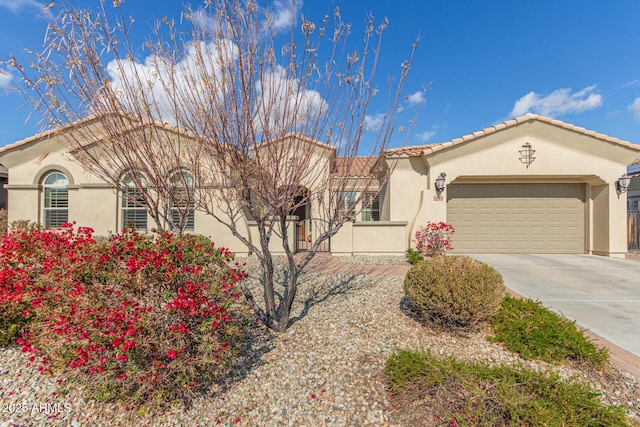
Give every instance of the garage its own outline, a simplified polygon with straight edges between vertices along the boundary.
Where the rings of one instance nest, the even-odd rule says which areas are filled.
[[[480,184],[450,184],[447,189],[447,222],[453,225],[456,231],[453,237],[454,252],[477,253],[585,253],[585,183],[520,183],[514,184],[490,183]]]

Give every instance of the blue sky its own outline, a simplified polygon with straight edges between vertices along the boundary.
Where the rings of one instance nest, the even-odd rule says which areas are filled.
[[[415,128],[408,143],[412,145],[443,142],[529,112],[544,115],[636,143],[640,142],[640,2],[636,0],[618,0],[611,2],[593,0],[489,1],[344,0],[337,2],[344,20],[353,23],[354,31],[361,31],[368,12],[381,19],[386,16],[390,23],[385,35],[379,75],[396,74],[417,35],[422,38],[406,88],[407,114],[422,101],[422,108]],[[15,55],[19,61],[28,61],[25,48],[39,50],[50,18],[42,9],[48,3],[35,0],[0,0],[0,61]],[[9,90],[19,82],[16,75],[0,74],[0,146],[31,136],[39,131],[33,118],[27,122],[30,107],[20,108],[24,101],[16,92]],[[127,11],[136,18],[136,28],[143,33],[162,15],[178,18],[182,3],[175,0],[124,0]],[[299,12],[313,20],[332,10],[334,1],[308,0],[299,3]],[[83,6],[95,5],[97,0],[75,0]],[[415,94],[425,85],[429,87],[424,99]],[[371,112],[374,125],[376,112],[383,111],[374,104]],[[273,0],[261,0],[261,4],[279,7]]]

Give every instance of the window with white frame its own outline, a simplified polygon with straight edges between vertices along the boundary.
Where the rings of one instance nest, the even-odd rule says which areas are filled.
[[[142,192],[146,190],[145,180],[141,175],[139,178],[139,183],[142,187],[140,189],[128,175],[122,180],[125,186],[125,190],[121,196],[122,202],[121,208],[122,220],[122,228],[129,228],[138,231],[147,231],[147,217],[146,202]]]
[[[189,172],[183,170],[174,174],[171,178],[171,182],[173,189],[171,214],[173,224],[176,229],[181,229],[184,231],[195,231],[195,222],[194,183],[193,178]]]
[[[363,203],[362,217],[362,221],[380,221],[380,213],[379,194],[376,192],[366,192],[363,197],[362,203]]]
[[[337,205],[341,215],[350,216],[355,208],[355,202],[359,193],[352,191],[345,191],[343,192],[338,192],[336,195],[337,201]]]
[[[45,177],[43,185],[43,215],[44,225],[47,229],[51,227],[56,228],[60,227],[63,223],[68,222],[68,214],[69,200],[67,187],[69,183],[68,178],[63,174],[59,172],[53,172]]]

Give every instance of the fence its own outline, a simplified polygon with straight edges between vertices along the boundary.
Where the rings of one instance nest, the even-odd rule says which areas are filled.
[[[628,250],[640,250],[640,211],[628,211],[627,222],[627,236]]]
[[[311,250],[316,238],[327,230],[328,225],[326,222],[319,219],[305,219],[296,222],[297,232],[297,242],[296,251],[298,252]],[[317,250],[319,252],[330,252],[330,238],[321,243]]]

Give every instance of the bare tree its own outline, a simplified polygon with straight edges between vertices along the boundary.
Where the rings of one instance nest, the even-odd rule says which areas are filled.
[[[157,23],[152,39],[143,44],[149,54],[143,64],[135,60],[137,52],[129,32],[132,22],[117,3],[113,9],[102,6],[98,14],[63,6],[55,23],[50,25],[44,52],[37,54],[32,73],[21,69],[32,94],[35,107],[42,112],[49,126],[65,125],[84,119],[66,132],[72,143],[78,160],[95,174],[129,195],[148,210],[160,229],[165,223],[180,231],[191,209],[201,209],[225,226],[256,255],[260,262],[265,305],[258,304],[248,286],[242,289],[249,303],[266,325],[280,332],[288,327],[299,275],[321,246],[355,213],[372,202],[362,195],[380,191],[390,173],[378,154],[388,146],[402,101],[402,92],[416,46],[414,42],[395,79],[389,79],[386,91],[380,93],[375,78],[386,20],[378,24],[369,16],[360,40],[353,41],[350,25],[342,21],[338,8],[318,24],[290,13],[287,36],[280,33],[282,21],[252,0],[208,0],[201,9],[185,9],[179,22],[166,18]],[[313,205],[313,220],[318,223],[308,251],[304,257],[294,257],[295,248],[291,243],[291,215],[306,205]],[[273,244],[285,253],[289,278],[279,299],[275,300]],[[361,143],[368,126],[369,107],[374,96],[386,97],[386,109],[374,134],[366,144]],[[180,192],[168,177],[183,167],[185,171]],[[246,233],[246,219],[256,222],[258,238],[253,240]],[[358,175],[358,197],[349,194],[354,175]],[[358,154],[370,154],[363,174]],[[172,220],[171,207],[180,207],[179,221]],[[128,171],[126,183],[122,171]]]

